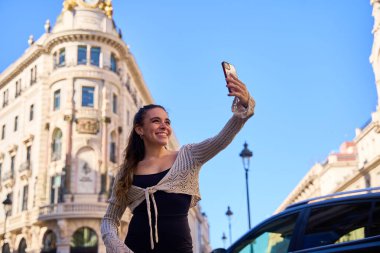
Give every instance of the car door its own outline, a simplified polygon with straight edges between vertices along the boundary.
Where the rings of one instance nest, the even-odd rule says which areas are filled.
[[[295,248],[294,253],[331,253],[340,252],[363,253],[380,252],[380,206],[379,202],[371,199],[367,200],[348,201],[341,203],[331,203],[324,205],[319,205],[309,208],[306,221],[303,224],[300,229],[302,233],[295,244]]]

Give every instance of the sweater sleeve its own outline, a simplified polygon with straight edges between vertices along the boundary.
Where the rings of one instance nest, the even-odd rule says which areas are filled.
[[[108,206],[105,214],[101,222],[101,230],[102,238],[106,247],[107,253],[133,253],[124,243],[118,236],[118,227],[120,226],[120,222],[121,218],[125,211],[127,206],[125,200],[119,201],[117,200],[115,192],[115,186],[117,181],[119,177],[117,176],[114,182],[112,193],[110,198],[108,201]]]
[[[205,163],[229,145],[248,119],[254,114],[255,103],[252,97],[250,97],[247,109],[234,102],[232,109],[233,115],[231,118],[219,133],[215,136],[207,139],[199,143],[191,144],[189,145],[193,157],[197,163],[201,164]]]

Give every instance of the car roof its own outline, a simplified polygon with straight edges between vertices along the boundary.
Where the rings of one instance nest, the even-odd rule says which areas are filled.
[[[334,203],[369,200],[373,199],[376,200],[380,200],[380,187],[374,187],[372,188],[366,188],[357,190],[342,192],[326,195],[319,197],[312,198],[295,203],[288,206],[282,211],[273,215],[266,219],[260,222],[232,244],[228,249],[230,250],[236,247],[242,241],[249,237],[252,231],[256,230],[266,224],[272,220],[291,213],[297,212],[307,207],[312,207],[320,205],[324,205]]]
[[[380,197],[380,187],[372,187],[368,188],[360,189],[350,191],[340,192],[335,193],[322,196],[315,197],[304,200],[291,204],[284,209],[287,210],[292,209],[297,207],[302,208],[308,205],[320,204],[324,204],[332,202],[339,202],[349,200],[355,200],[372,198],[376,198]]]

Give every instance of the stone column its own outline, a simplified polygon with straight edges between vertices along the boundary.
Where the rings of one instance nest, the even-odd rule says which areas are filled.
[[[101,189],[100,194],[104,197],[106,197],[107,193],[107,188],[108,182],[109,180],[107,175],[108,157],[108,144],[109,146],[108,139],[108,125],[111,121],[112,120],[108,117],[103,117],[102,120],[102,155],[101,176]]]
[[[61,219],[63,220],[58,220],[57,223],[59,233],[57,243],[57,252],[62,253],[70,253],[70,243],[71,239],[68,223],[65,219]]]
[[[66,135],[65,166],[62,172],[62,184],[63,190],[61,194],[65,194],[65,201],[71,198],[70,193],[71,195],[71,181],[72,159],[72,148],[73,130],[74,112],[75,108],[74,97],[74,78],[70,78],[68,81],[66,97],[65,106],[65,110],[64,119],[67,123],[66,124]]]
[[[108,124],[111,123],[111,118],[107,115],[110,115],[110,103],[107,89],[106,88],[106,83],[104,83],[102,90],[102,121],[101,119],[102,125],[102,163],[100,171],[101,173],[101,186],[100,197],[101,201],[104,201],[107,197],[107,188],[108,182],[109,180],[107,175],[108,159]]]

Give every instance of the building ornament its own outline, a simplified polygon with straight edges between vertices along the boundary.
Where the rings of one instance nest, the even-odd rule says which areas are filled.
[[[111,118],[106,116],[105,116],[103,117],[102,118],[102,122],[105,123],[111,123]]]
[[[104,12],[108,18],[112,18],[113,11],[112,2],[111,0],[65,0],[63,4],[63,11],[71,11],[75,9],[75,7],[80,6],[87,8],[98,8]]]
[[[76,0],[65,0],[63,4],[63,10],[65,11],[69,10],[70,11],[74,9],[78,4],[77,4]]]
[[[72,122],[73,118],[73,116],[71,115],[64,115],[64,121]]]
[[[31,134],[27,135],[27,136],[22,139],[24,140],[22,140],[25,145],[27,146],[31,146],[34,138],[34,135],[32,134]]]
[[[80,118],[76,119],[76,129],[78,133],[87,134],[97,134],[99,130],[99,122],[97,119],[85,118]]]
[[[9,146],[8,147],[8,152],[11,156],[16,154],[18,147],[18,146],[14,144]]]

